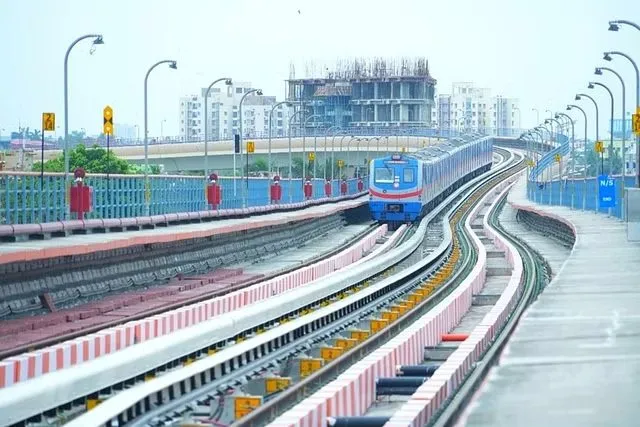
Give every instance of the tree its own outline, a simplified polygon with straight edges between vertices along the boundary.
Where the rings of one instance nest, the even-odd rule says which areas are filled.
[[[615,148],[611,160],[609,157],[605,157],[603,162],[600,153],[596,153],[595,150],[588,150],[586,162],[587,166],[587,176],[596,176],[602,173],[602,163],[604,163],[604,173],[609,173],[611,163],[613,166],[612,174],[620,174],[622,170],[622,160],[619,148]],[[607,146],[605,154],[609,153]]]
[[[69,159],[70,171],[72,171],[79,167],[83,167],[87,173],[107,173],[128,174],[137,172],[137,168],[132,167],[128,162],[115,156],[113,152],[109,152],[108,157],[106,149],[97,146],[87,148],[82,143],[70,151]],[[64,155],[63,153],[55,158],[45,162],[44,169],[47,172],[64,172]],[[32,169],[35,171],[40,171],[41,163],[37,162]],[[154,169],[150,168],[152,174]],[[157,170],[159,173],[159,166]]]
[[[262,158],[258,158],[251,164],[249,168],[250,172],[264,172],[268,171],[268,162],[264,159]]]
[[[293,157],[292,160],[292,172],[293,178],[298,178],[302,177],[303,161],[304,160],[300,157]]]

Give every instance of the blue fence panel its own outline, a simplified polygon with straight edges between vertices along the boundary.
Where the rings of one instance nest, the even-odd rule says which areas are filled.
[[[586,210],[595,211],[598,206],[598,185],[596,177],[588,177],[585,183],[585,179],[565,180],[561,183],[557,181],[543,183],[541,182],[528,181],[527,190],[527,194],[529,199],[537,203],[548,205],[561,205],[578,209],[586,208]],[[619,218],[623,218],[623,203],[624,195],[622,191],[622,180],[620,176],[616,176],[616,207],[611,209],[611,215]],[[636,185],[634,176],[625,176],[625,187],[633,187]],[[599,208],[598,213],[609,214],[609,208]],[[572,188],[574,192],[573,205],[572,207]],[[560,190],[562,186],[562,199]]]

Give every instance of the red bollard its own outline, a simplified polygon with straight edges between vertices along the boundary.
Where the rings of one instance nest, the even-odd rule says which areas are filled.
[[[84,220],[84,215],[91,211],[91,202],[92,194],[91,187],[82,185],[86,174],[83,168],[78,168],[74,171],[75,185],[70,188],[70,212],[75,213],[78,220]]]
[[[282,195],[282,188],[279,183],[281,178],[277,175],[273,177],[273,182],[270,186],[270,195],[271,203],[273,204],[277,204],[280,202]]]
[[[343,195],[343,196],[347,194],[348,188],[347,183],[345,179],[342,180],[340,187],[341,195]]]
[[[360,176],[358,179],[357,186],[358,192],[362,192],[364,188],[364,184],[362,179]]]
[[[303,189],[304,195],[307,200],[311,199],[313,196],[313,186],[309,178],[308,177],[304,184]]]
[[[332,184],[330,179],[327,179],[325,185],[324,184],[325,196],[327,197],[331,197],[332,193]]]
[[[207,199],[208,205],[210,205],[212,209],[217,209],[221,202],[221,186],[217,183],[218,179],[217,174],[211,173],[209,177],[209,183],[207,187]]]

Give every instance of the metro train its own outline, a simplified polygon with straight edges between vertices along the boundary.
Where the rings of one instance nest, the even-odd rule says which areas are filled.
[[[400,153],[372,160],[370,164],[369,183],[369,208],[373,220],[393,224],[411,222],[419,220],[450,194],[466,182],[490,169],[493,161],[493,140],[490,136],[467,141],[458,138],[411,153]]]

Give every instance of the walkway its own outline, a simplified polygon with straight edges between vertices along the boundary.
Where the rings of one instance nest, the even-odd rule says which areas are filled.
[[[0,264],[83,254],[151,243],[162,243],[195,238],[199,238],[282,224],[330,215],[342,211],[357,207],[367,203],[368,197],[364,196],[356,199],[342,202],[318,205],[301,210],[280,212],[244,218],[234,218],[214,221],[141,230],[95,234],[74,235],[49,240],[8,243],[0,245]]]
[[[561,218],[573,225],[577,233],[576,243],[571,254],[551,283],[535,303],[528,309],[506,347],[500,361],[474,399],[460,425],[479,426],[637,426],[640,422],[640,396],[638,392],[640,365],[640,251],[640,243],[627,243],[625,224],[613,218],[556,206],[541,206],[526,199],[526,182],[522,179],[510,193],[509,200],[513,207],[532,211],[544,216]],[[540,249],[544,256],[559,256],[546,250]]]

